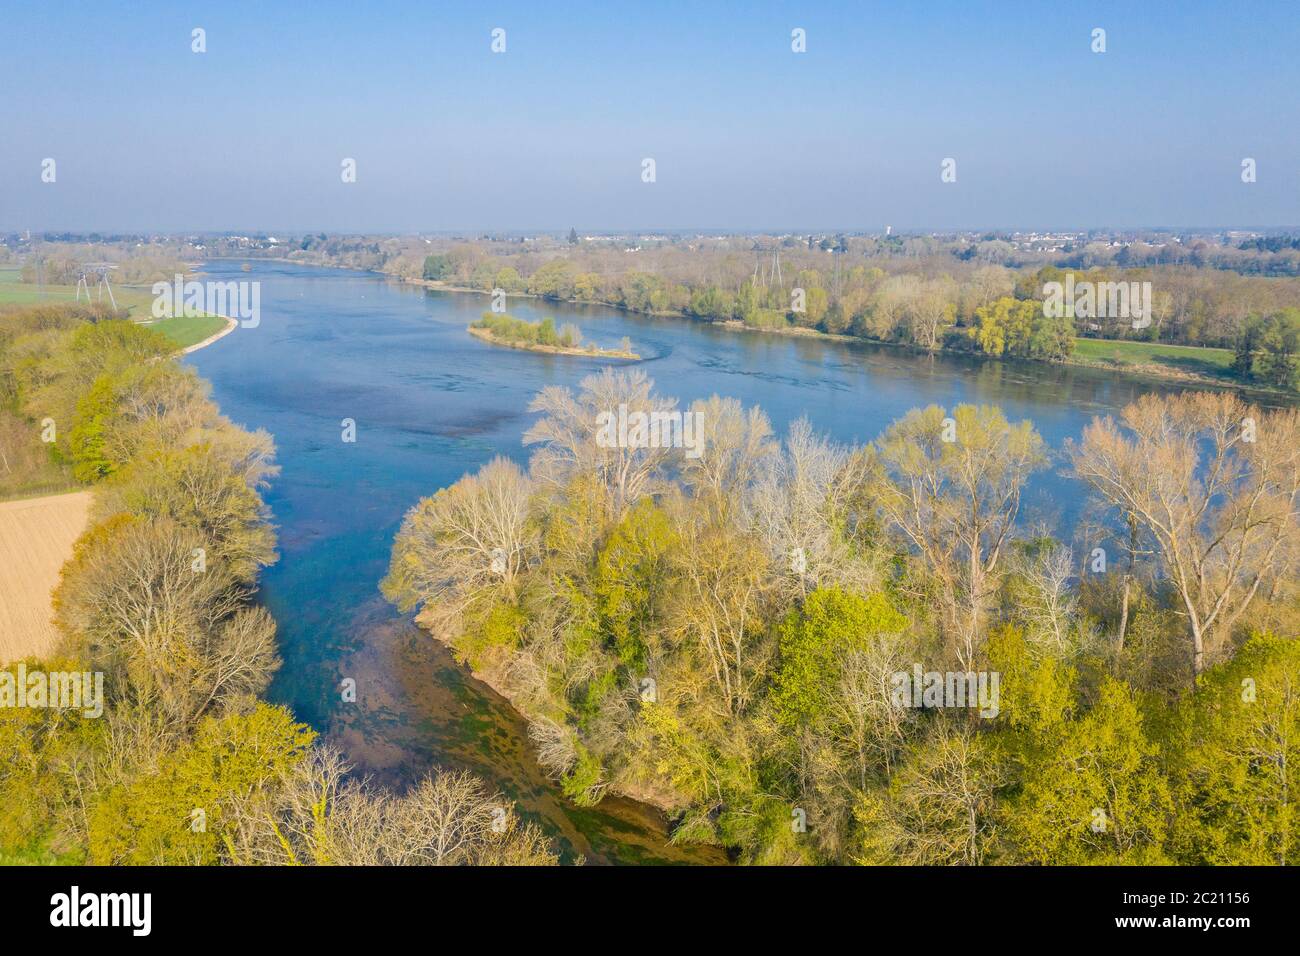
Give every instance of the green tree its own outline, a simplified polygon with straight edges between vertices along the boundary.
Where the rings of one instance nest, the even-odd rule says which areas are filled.
[[[1206,865],[1289,865],[1300,859],[1300,773],[1300,642],[1261,634],[1249,640],[1232,659],[1203,672],[1196,691],[1180,702],[1170,764],[1172,778],[1177,781],[1178,814],[1175,819],[1175,853],[1182,862]]]
[[[423,262],[423,279],[438,281],[445,279],[454,273],[455,264],[451,256],[444,254],[428,255]]]
[[[843,658],[849,653],[866,650],[879,635],[900,632],[907,626],[907,619],[893,607],[885,596],[877,593],[865,597],[836,588],[823,588],[809,593],[802,608],[790,611],[780,626],[778,639],[779,663],[774,679],[772,698],[778,721],[787,727],[815,722],[825,717],[832,697],[838,692]]]
[[[99,376],[77,402],[76,415],[69,439],[73,475],[77,480],[88,483],[97,481],[111,475],[118,465],[110,458],[106,449],[107,435],[115,416],[117,399],[112,374]]]
[[[1164,862],[1162,848],[1172,807],[1168,786],[1156,760],[1157,746],[1146,737],[1140,712],[1127,686],[1106,676],[1098,690],[1096,702],[1082,717],[1045,728],[1023,750],[1020,791],[1007,807],[1007,841],[1017,859],[1028,863],[1066,865]]]
[[[630,509],[611,534],[597,557],[593,583],[602,632],[606,634],[620,661],[629,668],[644,668],[647,658],[647,644],[655,627],[669,583],[669,554],[677,543],[670,518],[648,497]]]
[[[90,861],[95,865],[170,864],[203,865],[221,862],[223,851],[230,843],[231,812],[237,804],[269,800],[280,780],[307,755],[316,735],[307,725],[295,722],[287,709],[260,704],[248,713],[207,719],[200,726],[193,741],[162,757],[157,770],[110,790],[92,805],[89,816]]]

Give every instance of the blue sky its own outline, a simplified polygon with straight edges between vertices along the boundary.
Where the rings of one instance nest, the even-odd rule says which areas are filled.
[[[358,231],[590,229],[928,229],[1171,226],[1291,226],[1300,220],[1300,3],[1125,2],[565,3],[8,3],[0,20],[0,229]],[[1258,182],[1241,183],[1242,158],[1257,160]],[[192,28],[206,29],[207,53],[190,52]],[[807,53],[791,53],[790,31],[806,29]],[[957,183],[940,182],[940,162],[957,160]],[[506,29],[506,54],[489,51],[494,27]],[[357,183],[339,180],[344,157],[357,161]],[[1094,26],[1106,29],[1106,53],[1089,50]],[[41,160],[57,162],[57,182],[41,183]],[[640,181],[644,157],[655,158],[657,182]]]

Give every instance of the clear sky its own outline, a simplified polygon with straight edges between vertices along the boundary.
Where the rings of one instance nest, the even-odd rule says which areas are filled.
[[[768,3],[676,2],[526,3],[240,2],[216,3],[5,3],[0,16],[0,228],[87,231],[349,231],[631,229],[897,230],[1159,226],[1287,226],[1300,224],[1300,7],[1296,0],[1253,2],[990,2]],[[806,29],[807,53],[791,52],[791,29]],[[206,29],[207,53],[190,52],[194,27]],[[1241,183],[1244,157],[1256,159],[1258,182]],[[341,183],[342,159],[356,159],[357,182]],[[957,182],[940,182],[940,163],[955,158]],[[491,30],[506,30],[506,53],[491,53]],[[1093,28],[1106,29],[1106,53],[1091,52]],[[656,160],[656,183],[642,183],[642,159]],[[40,181],[46,157],[56,160],[56,182]]]

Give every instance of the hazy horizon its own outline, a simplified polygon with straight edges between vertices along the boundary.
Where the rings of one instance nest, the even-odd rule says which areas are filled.
[[[716,10],[681,3],[611,15],[595,4],[433,8],[417,4],[318,4],[310,20],[268,5],[220,9],[75,4],[55,9],[12,9],[0,33],[0,54],[10,69],[1,93],[11,132],[0,145],[0,230],[85,233],[314,232],[365,234],[595,232],[894,232],[1279,229],[1300,223],[1300,112],[1295,99],[1300,9],[1274,2],[1250,10],[1196,3],[1092,4],[1086,12],[1024,4],[932,3],[903,10],[772,3]],[[940,182],[940,163],[955,158],[957,182]],[[1106,53],[1091,52],[1092,30],[1106,30]],[[794,28],[806,30],[806,53],[790,50]],[[1241,182],[1244,158],[1257,163],[1257,182]],[[491,52],[492,30],[505,29],[506,52]],[[341,182],[341,162],[356,160],[356,182]],[[195,27],[205,29],[206,53],[190,50]],[[44,159],[57,161],[56,182],[41,182]],[[642,160],[655,159],[656,182],[642,182]]]

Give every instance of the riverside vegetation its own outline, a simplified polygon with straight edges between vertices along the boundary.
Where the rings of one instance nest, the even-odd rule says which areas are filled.
[[[800,420],[778,438],[761,410],[718,397],[692,404],[705,438],[699,458],[668,447],[611,447],[597,438],[601,413],[622,406],[649,414],[675,409],[638,370],[604,371],[572,390],[549,386],[534,399],[528,469],[500,457],[414,506],[399,530],[384,591],[528,717],[535,752],[573,800],[590,805],[615,792],[657,804],[675,819],[674,840],[723,844],[741,861],[759,863],[1290,864],[1300,848],[1300,821],[1292,802],[1300,727],[1300,644],[1296,644],[1300,412],[1253,409],[1229,394],[1144,395],[1115,418],[1096,418],[1053,464],[1031,421],[1011,422],[994,406],[914,409],[865,448],[837,445]],[[1030,474],[1049,466],[1067,471],[1090,491],[1090,508],[1072,541],[1021,524],[1020,497]],[[898,677],[915,671],[999,676],[998,705],[983,711],[925,697],[920,707],[899,705]]]
[[[763,331],[844,336],[934,352],[971,352],[992,357],[1079,364],[1209,384],[1230,384],[1291,392],[1300,384],[1300,236],[1245,238],[1160,232],[1072,237],[1047,244],[999,234],[580,237],[574,231],[563,237],[451,239],[309,235],[288,242],[215,239],[198,246],[177,239],[55,244],[46,253],[47,282],[74,274],[79,260],[117,258],[125,279],[171,278],[173,262],[210,255],[269,256],[305,263],[369,270],[437,287],[534,296],[552,301],[613,305],[637,313],[683,317]],[[1151,283],[1150,315],[1136,326],[1122,315],[1050,319],[1041,310],[1045,286],[1068,275],[1101,288],[1114,283]],[[36,277],[30,262],[21,271],[27,290]],[[15,254],[0,243],[0,265]]]
[[[553,318],[545,318],[534,324],[503,313],[486,312],[468,328],[470,333],[491,343],[547,353],[620,358],[635,360],[641,357],[632,351],[630,341],[625,337],[618,349],[602,349],[591,343],[583,345],[581,332],[575,324],[565,323],[557,329]]]
[[[350,777],[343,760],[286,709],[259,699],[279,664],[272,616],[253,601],[259,569],[275,560],[275,535],[259,492],[276,472],[271,436],[243,430],[222,417],[197,374],[174,360],[175,344],[149,328],[67,307],[44,306],[6,311],[0,318],[0,433],[4,474],[16,487],[54,473],[95,490],[90,524],[63,570],[54,601],[62,646],[51,659],[8,663],[5,682],[13,684],[20,664],[30,672],[103,672],[103,716],[50,707],[0,706],[0,862],[87,862],[97,864],[350,864],[553,863],[558,857],[543,834],[478,779],[459,771],[436,771],[399,796]]]
[[[685,317],[767,331],[840,335],[931,351],[962,351],[998,357],[1094,365],[1171,378],[1295,391],[1300,358],[1295,341],[1300,324],[1300,238],[1241,239],[1160,233],[1121,237],[1077,237],[1047,249],[997,234],[886,236],[852,235],[580,237],[572,231],[568,238],[427,240],[415,237],[304,236],[287,255],[296,261],[371,270],[444,287],[536,296],[547,300],[608,304],[639,313]],[[1123,316],[1048,320],[1039,303],[1049,282],[1060,282],[1069,272],[1081,283],[1150,282],[1152,315],[1137,328]]]
[[[1297,734],[1296,504],[1300,429],[1296,411],[1259,411],[1228,395],[1149,396],[1089,426],[1058,464],[1092,489],[1092,509],[1069,544],[1022,523],[1019,500],[1028,476],[1051,464],[1031,422],[1010,422],[994,407],[918,408],[865,448],[838,446],[800,421],[778,440],[762,412],[719,397],[693,405],[705,439],[699,458],[668,447],[606,448],[596,439],[602,410],[673,411],[639,371],[610,372],[537,396],[528,470],[500,458],[416,506],[398,534],[385,590],[528,716],[535,751],[573,800],[590,804],[618,791],[671,812],[675,840],[719,843],[744,862],[985,863],[1290,863],[1300,831],[1291,804]],[[187,863],[554,862],[552,845],[484,784],[463,773],[439,771],[400,796],[350,778],[337,755],[286,710],[259,700],[277,664],[274,621],[254,601],[258,570],[276,557],[261,490],[274,474],[271,439],[224,421],[194,372],[171,360],[175,347],[146,328],[59,308],[7,312],[0,327],[0,404],[10,418],[9,468],[54,466],[96,494],[91,525],[64,571],[56,602],[63,649],[34,668],[103,671],[108,699],[102,718],[43,708],[0,708],[0,852],[6,862]],[[898,707],[894,679],[916,668],[1001,675],[996,717],[957,707]],[[39,441],[46,418],[57,425],[53,443]]]

